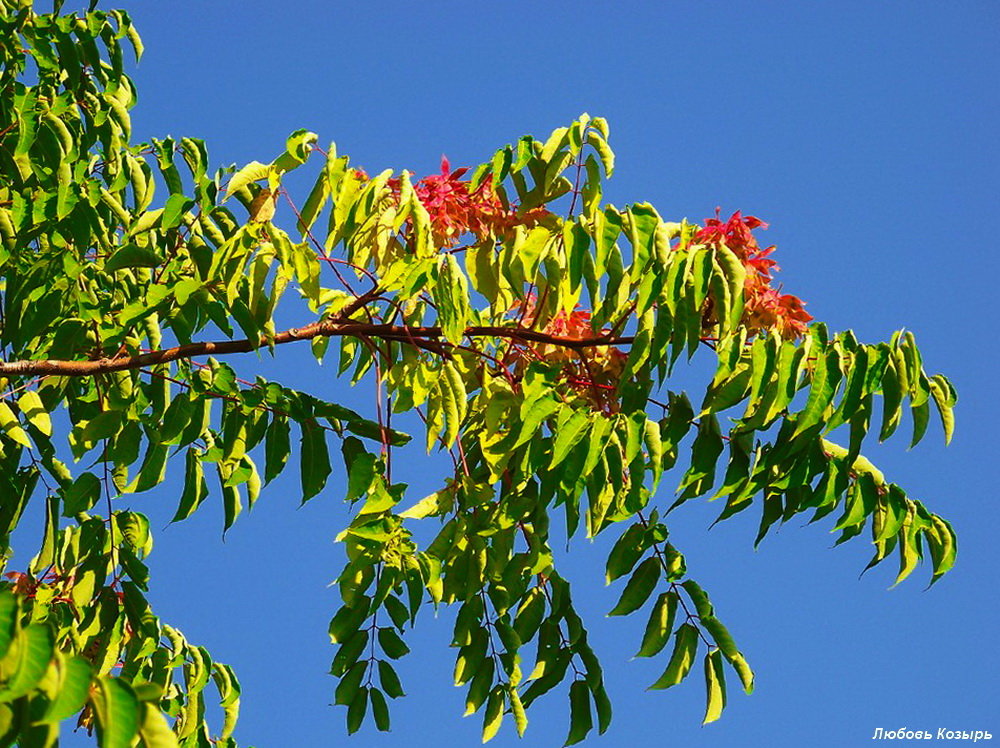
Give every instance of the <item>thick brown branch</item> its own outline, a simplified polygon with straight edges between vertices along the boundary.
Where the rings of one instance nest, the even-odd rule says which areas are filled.
[[[0,375],[9,376],[43,375],[66,376],[85,376],[141,368],[198,356],[251,352],[270,343],[277,345],[321,337],[352,336],[378,338],[412,344],[433,350],[442,334],[440,327],[412,327],[393,325],[328,320],[315,322],[300,328],[295,328],[276,334],[271,341],[263,340],[259,343],[247,339],[197,342],[160,350],[128,356],[117,356],[84,361],[56,360],[27,360],[0,362]],[[465,337],[503,337],[518,341],[542,343],[574,350],[587,348],[631,344],[633,337],[599,336],[579,339],[553,335],[520,327],[478,326],[466,328]]]

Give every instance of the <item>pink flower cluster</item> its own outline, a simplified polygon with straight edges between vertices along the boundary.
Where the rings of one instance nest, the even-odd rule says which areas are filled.
[[[768,224],[753,216],[743,216],[739,210],[724,222],[717,217],[706,219],[705,226],[696,233],[694,241],[698,243],[719,245],[724,244],[742,260],[747,270],[745,282],[745,304],[743,322],[754,333],[776,328],[784,339],[796,339],[805,334],[808,322],[814,319],[804,309],[805,303],[795,295],[783,294],[772,286],[773,274],[780,269],[775,261],[769,257],[775,247],[761,248],[751,230],[758,228],[766,229]]]
[[[471,190],[470,182],[462,179],[468,168],[451,169],[448,159],[443,156],[440,173],[424,177],[413,185],[419,199],[428,212],[435,241],[438,246],[445,248],[455,246],[464,234],[472,234],[478,242],[488,238],[501,239],[517,225],[534,226],[548,211],[543,208],[536,208],[522,213],[502,200],[488,178],[477,187]],[[399,191],[399,180],[390,180],[390,186]]]

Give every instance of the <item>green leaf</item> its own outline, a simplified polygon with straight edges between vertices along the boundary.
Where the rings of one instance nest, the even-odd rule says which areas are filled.
[[[331,471],[331,467],[325,433],[325,431],[314,418],[302,422],[301,455],[301,481],[303,493],[302,503],[315,496],[322,490]]]
[[[897,534],[905,522],[907,515],[906,497],[903,491],[896,484],[889,484],[888,491],[884,497],[885,505],[885,513],[882,530],[874,538],[875,542],[883,541]]]
[[[908,507],[908,516],[905,524],[899,535],[899,570],[893,587],[905,580],[915,569],[921,558],[920,541],[920,536],[917,531],[914,523],[915,517],[915,506],[911,503]]]
[[[899,422],[899,413],[903,395],[903,391],[897,370],[891,357],[882,377],[882,395],[883,399],[882,422],[878,439],[883,442],[893,434]]]
[[[722,654],[738,674],[747,694],[751,694],[754,687],[754,675],[744,657],[739,651],[725,626],[713,616],[700,617],[700,622],[705,629],[712,637]]]
[[[482,742],[485,743],[490,741],[498,732],[502,723],[507,693],[502,685],[497,685],[492,688],[487,698],[482,731]]]
[[[152,247],[127,244],[115,252],[107,261],[104,266],[105,272],[112,272],[123,269],[143,267],[150,268],[158,266],[164,261]]]
[[[390,663],[385,660],[378,660],[378,667],[379,679],[382,690],[391,698],[398,698],[405,695],[398,676]]]
[[[752,411],[768,393],[767,390],[774,386],[772,379],[775,371],[780,343],[778,334],[773,331],[767,335],[758,336],[751,345],[750,355],[752,376],[748,407],[748,411]]]
[[[11,439],[25,447],[31,448],[31,443],[11,408],[4,401],[0,400],[0,427],[6,434]]]
[[[395,629],[390,627],[379,628],[377,636],[379,645],[387,656],[393,659],[398,659],[410,652],[409,648],[399,636]]]
[[[98,688],[94,696],[95,713],[97,718],[97,726],[98,742],[101,748],[129,748],[132,744],[133,738],[138,734],[140,719],[140,704],[129,685],[124,681],[118,678],[103,677],[98,680]]]
[[[472,678],[468,689],[465,703],[466,707],[463,716],[468,716],[476,712],[486,701],[494,684],[494,677],[496,668],[494,658],[489,658],[484,661]]]
[[[307,237],[319,214],[325,205],[330,193],[328,176],[325,169],[319,176],[301,209],[297,226],[303,237]],[[335,155],[335,151],[331,150],[328,155]]]
[[[741,653],[738,653],[731,658],[727,658],[739,677],[744,688],[744,692],[748,695],[753,693],[755,686],[755,676],[753,671]]]
[[[59,499],[57,494],[51,494],[46,497],[45,522],[42,546],[38,554],[32,559],[29,569],[34,575],[55,563],[56,545],[59,528]]]
[[[722,270],[728,285],[731,304],[729,311],[729,316],[725,329],[735,331],[742,317],[744,302],[744,289],[746,273],[746,268],[742,260],[723,242],[716,246],[716,254],[715,258]]]
[[[593,719],[591,709],[589,689],[585,681],[577,680],[572,683],[569,690],[570,708],[570,729],[564,746],[574,745],[584,740],[593,727]]]
[[[467,393],[460,374],[454,365],[446,360],[442,367],[442,376],[438,381],[438,386],[441,393],[445,419],[444,447],[450,448],[458,437],[467,412]]]
[[[684,623],[676,630],[674,648],[668,666],[660,677],[648,688],[654,690],[667,688],[680,683],[687,676],[691,669],[697,652],[699,637],[698,629],[689,623]]]
[[[838,520],[832,531],[855,526],[863,523],[873,510],[875,505],[877,488],[873,477],[870,473],[860,474],[854,482],[848,494],[843,515]]]
[[[172,400],[163,415],[162,420],[162,425],[157,435],[160,444],[177,444],[193,418],[198,404],[188,396],[180,395]]]
[[[867,349],[862,346],[853,352],[851,365],[843,397],[836,412],[827,425],[827,429],[832,429],[844,422],[849,421],[860,406],[862,398],[865,394],[864,387],[867,378],[868,360]]]
[[[454,499],[454,493],[453,489],[445,489],[425,497],[398,515],[400,518],[415,519],[421,519],[428,516],[439,516],[452,506]]]
[[[347,730],[349,735],[353,734],[359,730],[367,711],[369,690],[367,687],[361,687],[348,707],[347,718]]]
[[[229,711],[238,713],[238,709],[242,688],[231,666],[216,662],[212,666],[212,677],[220,694],[220,706]],[[223,737],[228,737],[224,730]]]
[[[931,377],[930,384],[931,394],[937,407],[945,434],[945,443],[949,444],[953,436],[955,421],[952,407],[954,404],[953,389],[946,378],[939,374]]]
[[[910,445],[911,449],[918,444],[926,432],[930,416],[930,408],[928,399],[917,405],[911,405],[911,414],[913,422],[913,433]]]
[[[64,505],[64,515],[71,516],[82,511],[86,511],[95,505],[101,496],[102,486],[99,478],[92,473],[87,472],[79,474],[71,485],[63,489],[62,493]]]
[[[572,412],[566,422],[560,424],[555,433],[555,439],[552,451],[552,458],[549,464],[549,470],[553,470],[566,459],[569,453],[585,436],[592,422],[590,412],[582,410],[577,410]]]
[[[368,615],[367,598],[363,598],[366,604],[346,605],[340,608],[331,621],[329,628],[329,635],[333,643],[343,644],[352,638]]]
[[[570,128],[564,127],[559,127],[554,130],[544,145],[541,152],[538,157],[540,161],[547,164],[554,159],[558,160],[557,155],[562,148],[566,145],[569,139]]]
[[[143,714],[138,733],[143,742],[144,748],[177,748],[178,744],[177,738],[164,716],[157,707],[149,703],[141,704]]]
[[[608,616],[626,615],[641,607],[648,599],[660,578],[662,570],[659,560],[653,556],[641,563],[630,578],[624,589],[618,602]]]
[[[133,482],[126,488],[124,492],[142,492],[150,489],[158,485],[164,480],[169,447],[150,441],[138,474]]]
[[[52,436],[52,425],[50,417],[43,405],[41,399],[35,390],[26,390],[18,400],[18,406],[22,413],[33,426],[47,436]]]
[[[706,713],[702,724],[704,725],[719,719],[726,704],[726,693],[722,654],[718,649],[707,653],[704,660],[704,668],[706,684]]]
[[[433,296],[438,308],[439,320],[443,335],[447,341],[453,344],[459,344],[464,336],[469,313],[469,301],[467,280],[453,254],[447,254],[441,259],[438,280],[433,289]]]
[[[646,447],[650,467],[653,474],[653,491],[658,486],[663,470],[663,459],[664,451],[659,424],[654,421],[646,419],[644,425],[644,443]]]
[[[633,263],[631,273],[633,279],[638,279],[654,258],[654,249],[656,230],[662,221],[654,207],[647,203],[637,203],[628,208],[628,220],[627,224],[629,239],[633,246]]]
[[[935,515],[931,515],[932,526],[926,533],[927,541],[933,564],[933,575],[929,586],[935,583],[954,566],[957,553],[957,541],[955,533],[949,522]]]
[[[221,472],[219,474],[223,499],[224,519],[224,533],[230,529],[238,517],[242,512],[243,506],[238,485],[230,485],[228,481]]]
[[[350,502],[358,499],[367,493],[375,477],[377,457],[366,450],[362,442],[355,437],[347,437],[342,444],[342,451],[348,472],[348,488],[345,500]]]
[[[628,528],[619,538],[613,546],[606,563],[606,583],[609,584],[613,581],[630,572],[648,546],[646,542],[646,526],[640,523],[636,523]]]
[[[410,621],[410,614],[405,604],[396,595],[388,594],[383,604],[393,623],[402,632],[405,627]]]
[[[522,702],[519,693],[515,687],[511,686],[508,689],[508,699],[510,703],[510,709],[515,721],[515,727],[519,737],[523,737],[525,733],[528,723],[528,719]]]
[[[286,463],[291,450],[290,445],[290,425],[286,417],[275,414],[267,428],[265,438],[265,483],[269,483],[280,474]]]
[[[271,172],[271,166],[255,161],[254,160],[236,172],[230,180],[226,192],[226,198],[251,183],[268,177]]]
[[[753,372],[751,367],[741,363],[736,369],[727,376],[709,387],[703,400],[701,413],[705,414],[721,412],[739,403],[747,397]]]
[[[615,156],[604,136],[593,130],[587,132],[587,143],[593,146],[599,157],[605,172],[606,177],[612,177],[614,170],[614,166]]]
[[[208,490],[200,457],[197,449],[192,447],[187,449],[186,458],[186,465],[184,487],[178,508],[171,522],[176,522],[187,518],[198,508],[208,495]]]
[[[0,661],[5,657],[14,638],[19,614],[19,609],[17,599],[12,593],[6,590],[0,590]]]
[[[518,447],[533,439],[542,423],[547,419],[558,409],[559,405],[553,397],[543,397],[530,401],[526,400],[522,410],[521,429],[517,440],[511,448]]]
[[[369,689],[369,696],[371,703],[373,715],[376,727],[379,731],[386,732],[390,731],[391,727],[388,705],[382,692],[373,687]]]
[[[831,348],[825,351],[821,350],[816,351],[809,394],[806,404],[803,410],[798,416],[792,439],[823,421],[825,412],[832,400],[842,375],[839,366],[840,356],[836,349]]]
[[[148,602],[142,594],[137,584],[124,580],[121,584],[122,590],[122,606],[125,611],[128,624],[135,632],[149,638],[154,639],[159,635],[158,621],[154,615]]]
[[[718,619],[713,616],[706,615],[698,617],[701,624],[712,637],[718,648],[722,651],[724,655],[733,656],[739,653],[737,648],[731,636],[726,628]]]
[[[697,435],[691,447],[692,454],[690,467],[681,480],[678,490],[684,492],[673,505],[676,506],[689,498],[707,493],[714,483],[718,459],[724,448],[724,444],[716,415],[704,415],[700,420]]]
[[[56,217],[61,221],[71,213],[79,198],[79,189],[73,181],[71,162],[67,159],[61,161],[57,170],[57,180],[58,184]],[[46,124],[50,125],[52,129],[64,133],[66,142],[64,150],[69,152],[63,155],[73,157],[75,149],[71,135],[63,123],[57,118],[50,115],[46,119]]]
[[[599,734],[603,735],[607,730],[611,723],[612,717],[612,706],[604,685],[603,680],[596,685],[590,683],[598,718],[598,728]]]
[[[318,138],[316,133],[301,128],[296,130],[287,138],[285,153],[275,160],[274,165],[281,164],[280,169],[285,170],[293,168],[306,162]]]
[[[659,595],[648,620],[644,633],[641,646],[635,657],[650,657],[659,653],[669,639],[672,632],[679,597],[675,591],[669,591]]]
[[[160,219],[160,227],[165,230],[173,228],[180,224],[183,214],[195,205],[194,201],[181,194],[172,194],[166,201]]]
[[[52,634],[48,626],[41,624],[31,624],[19,633],[12,645],[13,656],[10,650],[5,661],[4,669],[10,674],[5,685],[0,691],[0,703],[6,703],[31,692],[38,684],[47,670],[54,651]]]
[[[335,697],[334,704],[339,705],[350,705],[354,700],[361,686],[361,682],[367,671],[369,663],[368,660],[360,660],[352,665],[341,678],[335,691]]]
[[[544,617],[546,602],[544,591],[539,587],[533,587],[524,597],[515,616],[513,626],[521,642],[528,642],[534,637]]]

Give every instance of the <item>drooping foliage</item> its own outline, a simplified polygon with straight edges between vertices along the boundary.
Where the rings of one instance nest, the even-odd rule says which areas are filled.
[[[612,713],[599,662],[551,552],[552,537],[614,535],[605,581],[622,586],[612,614],[648,617],[637,656],[663,658],[664,672],[650,688],[678,685],[701,659],[706,687],[705,723],[721,716],[730,673],[752,692],[753,672],[669,536],[666,512],[698,496],[720,501],[719,521],[749,509],[760,516],[758,544],[772,526],[803,515],[830,523],[842,542],[867,533],[875,549],[870,567],[898,554],[900,582],[928,555],[933,583],[954,564],[956,545],[951,526],[887,478],[861,453],[867,439],[892,437],[908,408],[916,445],[936,409],[950,440],[956,394],[944,376],[926,374],[912,333],[870,345],[813,321],[800,300],[775,288],[772,249],[757,244],[761,220],[739,214],[698,224],[667,222],[646,202],[619,208],[602,202],[602,183],[615,169],[605,120],[585,116],[540,141],[526,135],[473,170],[450,168],[422,179],[390,169],[371,177],[307,130],[293,133],[276,159],[212,172],[204,143],[191,137],[132,143],[129,116],[136,91],[125,70],[123,40],[141,55],[140,40],[124,11],[37,12],[29,0],[0,0],[0,566],[0,745],[52,746],[66,721],[96,731],[100,746],[232,745],[241,689],[233,671],[158,617],[147,601],[153,539],[147,517],[122,505],[176,475],[175,523],[209,502],[222,502],[227,530],[286,468],[300,472],[301,500],[349,501],[354,518],[339,536],[347,558],[338,580],[343,606],[330,613],[336,703],[344,705],[351,734],[370,716],[378,730],[389,729],[388,701],[404,695],[393,665],[415,643],[409,633],[431,606],[455,606],[455,684],[467,686],[466,713],[482,712],[484,741],[495,735],[508,715],[522,734],[532,702],[563,683],[569,693],[569,745],[609,726]],[[239,352],[279,357],[303,341],[373,396],[367,417],[316,393],[237,375]],[[417,413],[426,425],[422,447],[451,454],[453,467],[434,494],[420,499],[393,478],[393,461],[411,437],[390,427],[392,414]],[[33,559],[13,570],[10,537],[30,501],[45,505],[42,543]],[[716,373],[695,402],[671,383],[679,360],[713,358]],[[299,202],[282,187],[285,174],[299,168],[318,171],[311,191]],[[304,316],[299,327],[278,329],[275,312],[290,288],[289,307]],[[347,495],[332,497],[326,483],[334,468],[346,474]],[[206,724],[206,699],[222,703],[224,724]],[[432,542],[419,545],[412,533],[419,522],[436,527]]]

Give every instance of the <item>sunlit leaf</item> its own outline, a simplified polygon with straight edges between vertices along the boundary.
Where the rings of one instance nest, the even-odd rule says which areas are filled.
[[[654,556],[643,561],[631,576],[614,608],[609,612],[609,616],[627,615],[645,604],[660,578],[662,570],[659,560]]]
[[[140,705],[132,690],[126,682],[118,678],[103,677],[98,680],[98,689],[94,700],[97,719],[98,742],[104,748],[127,748],[132,745],[133,738],[138,734],[140,723]]]
[[[726,704],[726,691],[722,657],[722,653],[718,650],[714,650],[706,654],[704,661],[704,668],[706,684],[706,710],[702,725],[718,720]]]
[[[693,664],[697,652],[699,636],[697,628],[688,623],[684,623],[676,631],[674,637],[675,642],[673,651],[667,667],[658,679],[648,689],[664,689],[680,683],[689,673]]]
[[[673,630],[673,625],[679,599],[675,592],[671,591],[660,594],[654,606],[646,625],[641,646],[636,657],[650,657],[659,653],[668,641]]]

